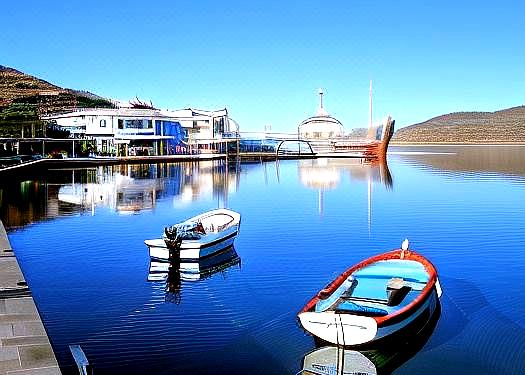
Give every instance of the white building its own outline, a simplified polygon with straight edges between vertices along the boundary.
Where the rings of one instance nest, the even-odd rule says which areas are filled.
[[[43,119],[55,123],[62,128],[68,130],[72,138],[91,139],[96,146],[96,152],[121,156],[134,155],[164,155],[195,152],[201,149],[208,149],[230,131],[238,131],[237,126],[229,117],[226,109],[214,111],[197,110],[190,108],[172,111],[149,108],[140,108],[120,107],[109,109],[82,109],[60,114],[46,115]]]
[[[322,89],[319,89],[320,102],[318,110],[315,116],[309,118],[300,123],[298,127],[298,133],[301,138],[312,139],[326,139],[344,136],[344,129],[342,123],[329,115],[323,106],[323,93]]]

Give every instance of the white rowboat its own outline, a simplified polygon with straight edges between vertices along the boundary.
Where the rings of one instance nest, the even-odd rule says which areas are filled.
[[[165,260],[169,260],[173,255],[181,259],[199,259],[216,253],[232,245],[240,229],[240,221],[241,217],[239,213],[228,209],[216,209],[193,217],[171,227],[166,228],[163,238],[147,240],[144,241],[149,249],[149,254],[152,259]],[[170,231],[176,232],[178,243],[174,245],[174,239],[169,237]]]
[[[430,318],[438,306],[440,297],[442,292],[435,267],[425,257],[408,249],[408,240],[400,249],[371,257],[348,269],[310,300],[297,316],[304,329],[321,340],[333,344],[347,346],[354,346],[383,340],[407,328]]]

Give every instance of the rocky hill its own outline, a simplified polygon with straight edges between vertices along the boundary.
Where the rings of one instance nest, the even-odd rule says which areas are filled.
[[[520,106],[494,112],[461,112],[448,114],[436,117],[421,123],[401,128],[393,136],[391,142],[400,144],[407,143],[525,143],[525,106]]]
[[[113,105],[109,100],[88,92],[74,90],[59,87],[43,80],[21,72],[15,69],[0,65],[0,121],[11,121],[36,119],[43,114],[77,108],[88,107],[112,107]]]

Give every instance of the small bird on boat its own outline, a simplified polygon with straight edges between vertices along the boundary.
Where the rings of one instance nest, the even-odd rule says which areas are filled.
[[[408,251],[409,246],[409,242],[408,239],[405,239],[402,243],[401,247],[400,258],[403,259],[404,259],[405,255],[405,252]]]

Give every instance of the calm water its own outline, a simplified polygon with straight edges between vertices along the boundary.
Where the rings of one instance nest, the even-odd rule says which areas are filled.
[[[444,291],[438,325],[415,345],[401,343],[394,348],[384,348],[371,355],[382,374],[525,374],[525,147],[463,147],[391,148],[387,165],[366,165],[357,160],[328,159],[239,164],[216,162],[126,166],[54,172],[39,181],[0,181],[0,213],[55,350],[64,374],[78,374],[67,345],[80,344],[98,374],[295,374],[301,367],[303,356],[316,347],[314,341],[298,324],[296,314],[311,296],[349,266],[365,258],[399,246],[406,236],[412,248],[427,256],[437,267]],[[166,273],[151,264],[143,240],[160,237],[162,228],[205,210],[226,206],[242,213],[242,227],[232,252],[199,265],[201,274],[175,267]]]

